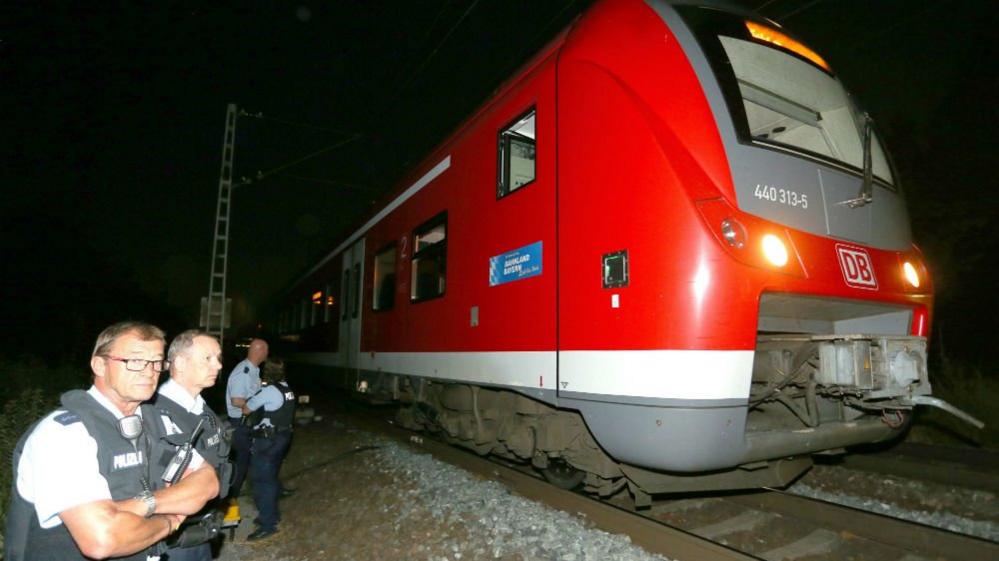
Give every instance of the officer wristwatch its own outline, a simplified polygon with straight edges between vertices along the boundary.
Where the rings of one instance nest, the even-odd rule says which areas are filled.
[[[144,516],[146,518],[151,518],[155,512],[157,503],[153,494],[149,490],[144,490],[133,498],[146,504],[147,510]]]

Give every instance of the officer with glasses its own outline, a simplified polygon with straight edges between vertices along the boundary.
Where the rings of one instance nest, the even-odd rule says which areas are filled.
[[[169,366],[164,357],[164,333],[156,327],[142,322],[123,322],[108,327],[98,337],[90,363],[94,382],[88,391],[74,390],[61,395],[61,406],[31,426],[15,447],[11,498],[5,531],[4,560],[9,561],[77,560],[115,558],[142,561],[157,560],[165,547],[162,541],[177,530],[187,516],[197,513],[220,489],[215,471],[195,452],[178,461],[178,447],[168,441],[173,423],[150,405],[140,405],[154,395],[159,373]],[[178,474],[176,483],[168,486],[166,482],[171,469]]]

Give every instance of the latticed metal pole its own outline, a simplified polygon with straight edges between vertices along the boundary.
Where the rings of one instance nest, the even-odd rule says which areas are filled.
[[[224,137],[212,255],[212,264],[208,296],[203,310],[202,324],[207,332],[217,337],[222,342],[229,314],[227,309],[226,286],[228,243],[233,188],[232,181],[236,120],[238,111],[236,105],[230,103],[227,107]]]

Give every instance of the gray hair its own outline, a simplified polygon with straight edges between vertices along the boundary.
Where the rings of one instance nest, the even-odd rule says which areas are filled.
[[[143,341],[147,341],[158,340],[165,343],[165,334],[161,329],[151,324],[145,322],[128,320],[114,324],[106,328],[98,335],[93,352],[92,357],[103,356],[108,352],[118,338],[129,333],[135,333]]]
[[[181,354],[185,352],[193,346],[194,340],[198,337],[207,337],[216,340],[215,337],[204,331],[197,329],[189,329],[177,335],[171,343],[167,352],[167,358],[171,363]]]

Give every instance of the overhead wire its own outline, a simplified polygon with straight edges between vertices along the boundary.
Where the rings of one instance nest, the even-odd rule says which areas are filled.
[[[824,0],[813,0],[797,8],[790,11],[779,17],[774,17],[775,21],[783,22],[792,17],[799,14],[804,11],[823,1]]]
[[[233,185],[233,187],[243,186],[257,182],[311,159],[334,150],[363,137],[361,133],[353,133],[350,137],[279,166],[266,171],[258,171],[251,177],[243,177],[239,183]],[[395,91],[401,92],[407,89],[436,56],[443,46],[476,7],[481,0],[475,0],[466,8],[462,14],[452,25],[432,50]],[[525,49],[532,46],[542,34],[546,33],[551,24],[560,18],[578,0],[570,0],[543,25],[529,42],[507,62],[507,68],[521,58]],[[350,134],[344,131],[266,116],[262,112],[252,113],[241,109],[240,115],[281,123],[287,125],[342,134]],[[346,185],[335,181],[281,174],[301,180]],[[436,16],[427,33],[428,37],[450,2],[446,2]],[[352,188],[363,188],[358,185]]]
[[[548,30],[550,26],[566,12],[569,8],[575,4],[577,0],[569,0],[569,2],[565,3],[562,8],[551,17],[545,25],[540,28],[530,41],[522,43],[521,49],[513,56],[509,60],[506,66],[503,70],[504,73],[508,73],[511,66],[523,57],[523,53],[529,48],[535,48],[535,44],[540,37]]]
[[[436,55],[449,38],[471,12],[478,4],[480,0],[474,0],[468,7],[460,17],[455,22],[421,64],[417,66],[407,79],[396,91],[401,92],[407,88],[419,74]]]
[[[339,186],[354,190],[365,191],[370,189],[370,186],[343,181],[324,178],[317,178],[285,173],[279,173],[280,177],[285,177],[302,181]]]
[[[758,12],[764,8],[775,2],[779,1],[781,0],[767,0],[762,4],[758,6],[753,10],[757,12]]]
[[[261,112],[253,113],[248,112],[244,109],[240,109],[239,116],[242,117],[251,117],[263,120],[271,121],[291,126],[327,132],[331,132],[339,134],[352,134],[352,133],[338,129],[317,126],[315,125],[286,120],[267,116]]]
[[[322,148],[304,156],[277,167],[271,169],[267,171],[257,171],[255,175],[251,178],[243,177],[239,183],[232,185],[233,188],[250,184],[261,181],[263,179],[281,172],[282,171],[323,154],[355,141],[364,136],[356,132],[353,136]]]

